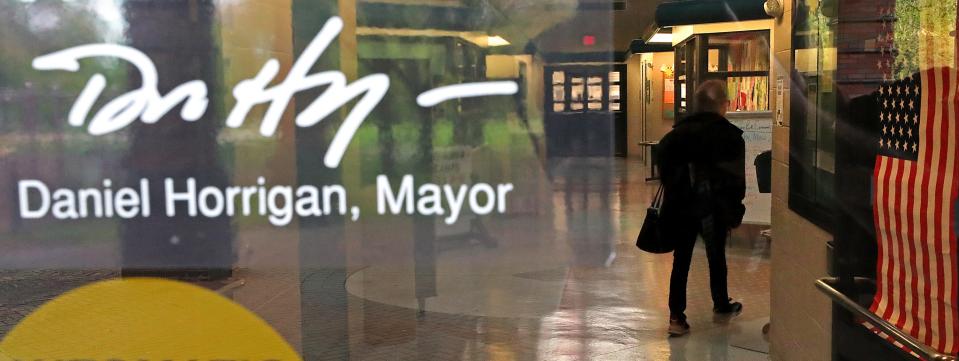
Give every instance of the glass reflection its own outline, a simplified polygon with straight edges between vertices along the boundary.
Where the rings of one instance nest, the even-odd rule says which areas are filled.
[[[576,1],[541,2],[237,0],[154,0],[24,1],[0,0],[0,188],[0,275],[36,285],[0,295],[0,305],[23,304],[12,322],[0,316],[0,335],[40,304],[70,289],[102,279],[141,276],[173,278],[216,290],[257,314],[307,359],[366,359],[385,353],[398,359],[552,359],[564,355],[587,357],[637,342],[631,331],[643,331],[659,320],[652,310],[666,305],[653,289],[665,271],[627,253],[623,235],[631,235],[649,197],[647,185],[614,158],[614,112],[626,113],[629,74],[624,67],[589,64],[589,73],[545,72],[546,54],[563,47],[573,28],[587,29],[602,53],[612,48],[612,26],[596,19],[611,18],[613,9],[583,7]],[[256,76],[271,59],[279,66],[271,86],[282,82],[309,43],[332,16],[342,17],[344,27],[309,72],[337,70],[351,82],[376,73],[390,78],[389,93],[359,127],[338,167],[328,167],[323,158],[355,103],[348,104],[311,127],[296,127],[296,117],[327,89],[322,87],[297,93],[283,111],[275,135],[261,136],[259,126],[270,107],[254,106],[239,127],[224,126],[236,104],[235,86]],[[177,106],[151,125],[140,122],[108,135],[91,136],[85,127],[67,123],[71,108],[91,77],[102,73],[107,87],[91,112],[141,85],[142,74],[128,63],[109,57],[84,60],[77,72],[36,71],[30,61],[39,56],[81,44],[114,43],[139,49],[156,64],[161,95],[188,81],[199,80],[207,85],[209,105],[199,119],[184,122]],[[273,226],[265,215],[190,217],[188,203],[177,203],[175,217],[165,217],[164,182],[171,177],[180,191],[192,177],[198,187],[342,185],[362,217],[337,214],[297,218],[284,227]],[[152,218],[22,219],[17,214],[16,181],[35,178],[57,188],[98,188],[109,178],[116,189],[149,180]],[[466,208],[452,225],[442,215],[379,214],[377,179],[381,174],[396,184],[407,174],[418,184],[513,184],[506,214],[483,215]],[[483,81],[514,81],[520,90],[511,95],[455,99],[430,107],[418,106],[416,96],[436,87]],[[560,126],[545,120],[547,111],[592,113],[576,128],[560,129],[560,145],[547,143],[546,134]],[[251,207],[267,207],[270,199],[256,199]],[[643,287],[629,280],[641,276]]]

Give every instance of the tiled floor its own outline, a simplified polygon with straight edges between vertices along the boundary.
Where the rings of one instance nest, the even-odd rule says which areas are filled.
[[[670,255],[656,256],[636,252],[627,244],[616,245],[619,256],[607,267],[568,267],[562,270],[546,270],[530,279],[530,272],[511,275],[524,280],[504,283],[502,289],[493,290],[488,278],[481,275],[461,275],[450,282],[460,284],[468,295],[445,295],[441,281],[439,297],[427,301],[425,314],[416,319],[410,310],[416,308],[415,304],[393,305],[367,300],[352,300],[363,304],[366,322],[379,323],[392,317],[406,318],[406,322],[386,323],[403,326],[404,333],[388,326],[384,329],[373,327],[351,330],[351,359],[376,359],[385,347],[390,355],[404,359],[496,359],[504,353],[510,356],[502,359],[575,360],[592,359],[629,360],[764,360],[769,347],[763,339],[762,328],[768,320],[768,262],[731,254],[729,261],[731,294],[746,304],[743,315],[727,323],[714,320],[711,313],[704,253],[698,250],[690,278],[688,314],[694,330],[689,337],[666,338],[666,286],[670,269]],[[398,340],[396,345],[382,346],[368,340],[371,332],[383,337],[401,334],[408,336],[407,340]],[[481,297],[484,293],[503,291],[502,297]],[[363,277],[362,271],[349,278],[348,285]],[[470,285],[484,284],[481,289],[469,291]],[[437,356],[431,352],[449,352]]]
[[[416,270],[416,262],[388,262],[379,259],[345,275],[348,294],[341,302],[350,315],[341,327],[348,334],[341,340],[350,346],[336,348],[309,335],[317,333],[304,324],[303,352],[311,359],[401,360],[587,360],[768,360],[768,345],[761,330],[769,319],[769,280],[768,243],[758,240],[739,241],[729,250],[730,294],[745,303],[745,312],[733,321],[714,320],[709,293],[705,253],[697,248],[690,276],[688,314],[694,331],[687,337],[667,338],[666,290],[671,266],[671,255],[652,255],[636,250],[631,241],[640,225],[655,183],[646,184],[641,163],[622,161],[585,161],[554,164],[552,183],[552,223],[543,225],[541,215],[492,220],[488,226],[500,242],[492,247],[476,242],[438,252],[431,271]],[[426,276],[436,283],[419,312],[417,278]],[[312,311],[304,307],[304,323]],[[339,276],[323,276],[330,283]],[[337,287],[330,285],[324,295]]]
[[[58,270],[45,270],[29,269],[27,270],[6,270],[0,271],[0,337],[5,334],[23,318],[39,306],[60,294],[69,290],[94,281],[116,277],[116,272],[106,271]]]
[[[295,233],[244,230],[239,238],[241,275],[248,283],[228,295],[262,317],[310,360],[767,360],[768,347],[761,330],[769,318],[769,279],[768,244],[757,239],[741,240],[728,250],[730,295],[745,303],[744,314],[729,322],[712,318],[705,253],[698,248],[690,275],[688,316],[693,328],[690,336],[667,338],[666,296],[672,255],[653,255],[638,251],[631,243],[642,221],[655,184],[645,182],[645,167],[637,161],[617,160],[572,160],[551,164],[545,199],[549,204],[529,207],[531,212],[483,219],[495,242],[469,240],[437,244],[430,257],[422,258],[408,225],[371,227],[348,225],[301,229]],[[59,282],[63,287],[40,287],[44,282],[14,280],[28,275],[0,276],[0,325],[13,323],[30,309],[11,307],[23,299],[49,298],[83,282]],[[346,249],[343,263],[328,255],[330,249]],[[310,248],[356,237],[360,241],[316,249]],[[115,274],[83,273],[90,281]],[[43,277],[61,279],[57,272]]]

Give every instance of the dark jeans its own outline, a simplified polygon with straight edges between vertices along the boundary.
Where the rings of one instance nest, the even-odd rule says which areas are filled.
[[[686,307],[686,290],[689,271],[694,247],[698,235],[703,235],[709,267],[710,287],[714,306],[722,306],[728,304],[729,300],[727,286],[727,269],[725,253],[725,247],[728,234],[728,228],[720,224],[713,224],[710,218],[700,222],[690,222],[685,226],[673,233],[676,238],[673,265],[670,282],[669,302],[670,314],[674,316],[684,315]]]

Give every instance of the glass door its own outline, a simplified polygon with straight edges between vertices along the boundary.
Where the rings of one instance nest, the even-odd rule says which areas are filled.
[[[698,39],[695,36],[677,45],[675,49],[675,62],[674,71],[676,97],[674,105],[675,109],[675,119],[681,119],[686,116],[691,108],[693,107],[692,100],[689,95],[695,93],[695,81],[698,77],[696,44]]]

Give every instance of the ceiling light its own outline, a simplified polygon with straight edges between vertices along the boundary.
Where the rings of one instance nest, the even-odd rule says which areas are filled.
[[[510,45],[511,43],[505,39],[500,36],[496,35],[498,36],[488,36],[487,39],[487,45],[491,47],[494,47]]]
[[[672,34],[670,33],[656,33],[649,39],[648,43],[672,43]]]

